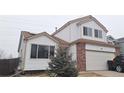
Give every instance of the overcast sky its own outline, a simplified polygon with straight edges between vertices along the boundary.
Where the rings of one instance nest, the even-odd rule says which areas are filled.
[[[18,52],[17,52],[19,40],[21,30],[22,31],[29,31],[33,33],[39,33],[44,31],[48,31],[46,32],[51,33],[55,31],[55,27],[60,27],[65,23],[70,20],[80,17],[84,17],[82,16],[77,15],[75,16],[67,16],[63,15],[65,16],[0,16],[0,50],[4,50],[7,55],[8,55],[12,54],[14,58],[18,56]],[[109,30],[108,34],[113,36],[115,38],[119,38],[124,37],[124,16],[108,16],[102,15],[98,16],[92,15],[96,18]]]

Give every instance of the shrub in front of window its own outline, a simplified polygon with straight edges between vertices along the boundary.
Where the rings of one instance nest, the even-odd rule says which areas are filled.
[[[78,71],[75,67],[75,63],[76,62],[72,61],[71,55],[68,54],[67,49],[68,48],[64,48],[60,47],[56,50],[56,55],[52,57],[51,58],[51,63],[50,61],[49,66],[50,70],[48,70],[50,76],[66,77],[74,77],[78,76]]]

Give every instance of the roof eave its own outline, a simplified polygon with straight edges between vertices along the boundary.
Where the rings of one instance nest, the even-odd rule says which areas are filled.
[[[96,18],[91,15],[90,15],[80,18],[75,19],[70,21],[65,24],[52,34],[53,36],[58,33],[66,27],[73,23],[78,21],[81,20],[86,20],[84,19],[89,20],[91,20],[89,21],[94,20],[107,34],[108,31],[105,26],[100,23]]]
[[[92,41],[91,39],[89,43],[89,41],[85,41],[84,39],[78,39],[78,40],[71,42],[70,45],[76,44],[79,43],[83,43],[96,45],[105,46],[111,47],[115,47],[115,48],[119,46],[113,45],[99,41],[94,42],[90,42]]]
[[[46,32],[42,32],[42,33],[37,34],[26,39],[27,41],[41,36],[46,36],[50,39],[59,44],[60,43],[56,40],[50,35]]]

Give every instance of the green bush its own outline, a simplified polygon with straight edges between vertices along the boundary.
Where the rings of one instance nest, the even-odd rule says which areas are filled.
[[[78,71],[75,67],[75,63],[76,62],[72,61],[71,55],[68,54],[68,48],[64,48],[60,47],[56,50],[55,56],[53,57],[51,57],[51,62],[49,64],[49,71],[48,71],[50,76],[66,77],[74,77],[78,76]]]

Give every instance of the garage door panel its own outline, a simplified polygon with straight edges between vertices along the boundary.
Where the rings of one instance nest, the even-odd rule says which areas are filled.
[[[86,70],[107,70],[107,60],[111,60],[115,57],[114,53],[98,52],[94,51],[86,51]]]

